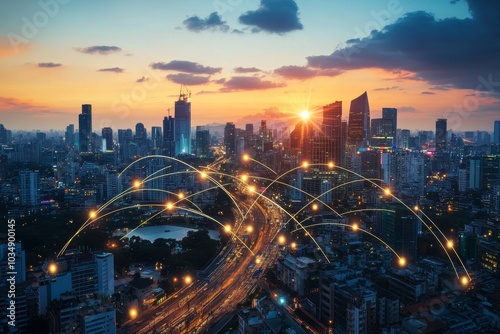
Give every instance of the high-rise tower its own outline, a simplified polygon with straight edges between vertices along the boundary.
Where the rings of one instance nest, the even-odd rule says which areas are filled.
[[[92,106],[89,104],[82,104],[82,112],[79,116],[79,144],[80,152],[93,152],[92,143]]]
[[[348,135],[348,144],[356,147],[363,146],[367,146],[367,141],[370,135],[370,112],[367,94],[365,91],[363,94],[351,101],[349,116]]]
[[[175,112],[174,116],[175,122],[174,121],[175,127],[174,135],[175,141],[175,155],[186,154],[191,154],[191,111],[190,92],[185,93],[184,94],[181,87],[181,90],[178,101],[175,102]]]
[[[445,119],[438,119],[436,122],[436,131],[435,136],[436,148],[436,152],[441,152],[446,151],[447,143],[447,120]]]
[[[322,130],[323,136],[329,139],[331,145],[329,145],[330,152],[324,152],[329,154],[329,160],[324,161],[327,163],[333,162],[339,165],[341,164],[341,158],[343,153],[345,149],[345,142],[342,138],[342,101],[335,101],[335,102],[325,106],[323,106],[323,117]]]

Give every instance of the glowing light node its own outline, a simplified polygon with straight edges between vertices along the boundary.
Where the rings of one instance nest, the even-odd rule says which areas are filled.
[[[316,204],[314,204],[311,206],[312,210],[316,211],[316,209],[317,211],[319,207],[318,204],[314,203]]]
[[[452,240],[448,240],[447,243],[447,247],[450,249],[452,249],[454,245]]]
[[[334,167],[334,163],[332,162],[331,162],[327,165],[331,168],[333,168]]]
[[[183,199],[184,198],[184,194],[183,193],[179,193],[178,196],[179,199]]]
[[[242,156],[242,158],[244,161],[248,161],[250,158],[248,154],[246,154]]]
[[[136,188],[139,188],[141,186],[141,182],[137,180],[136,180],[133,185],[135,189]]]
[[[230,232],[231,231],[231,227],[229,224],[227,226],[226,224],[224,228],[226,232]]]
[[[97,215],[95,211],[91,211],[89,215],[91,219],[92,218],[95,218]]]
[[[464,275],[461,279],[461,283],[463,286],[467,286],[469,283],[469,279],[465,276]]]
[[[280,244],[284,244],[286,242],[286,238],[285,237],[281,235],[281,236],[278,237],[278,243]]]
[[[359,228],[360,227],[356,224],[353,224],[351,227],[353,231],[357,231]]]
[[[250,186],[248,189],[248,191],[252,193],[256,192],[256,187],[254,186]]]
[[[48,266],[48,270],[51,275],[52,275],[56,274],[57,270],[57,265],[53,263],[52,263]]]
[[[166,204],[166,208],[169,210],[173,209],[174,206],[172,202],[171,204],[170,202]]]
[[[399,260],[399,264],[402,268],[403,267],[406,265],[406,259],[404,257],[400,257]]]
[[[245,182],[248,180],[248,176],[246,175],[242,175],[241,178],[242,181]]]
[[[391,195],[391,190],[388,188],[387,187],[384,191],[385,194],[387,195]]]
[[[137,317],[138,313],[137,309],[133,308],[129,310],[129,314],[130,318],[135,319]]]
[[[185,283],[188,284],[192,283],[192,278],[190,276],[186,276],[184,279]]]
[[[306,161],[304,161],[302,165],[305,169],[306,168],[308,167],[308,162]]]
[[[419,208],[416,204],[414,207],[414,211],[418,211],[419,209]]]

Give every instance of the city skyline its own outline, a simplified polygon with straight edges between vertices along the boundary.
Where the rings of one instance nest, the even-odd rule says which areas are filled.
[[[169,109],[173,110],[182,83],[192,92],[192,127],[205,124],[234,122],[238,127],[265,119],[269,125],[288,119],[295,124],[300,112],[307,108],[320,120],[323,107],[336,101],[344,101],[343,119],[347,119],[349,102],[365,90],[369,94],[371,118],[382,117],[382,108],[398,108],[398,129],[433,129],[436,119],[445,118],[451,131],[483,130],[491,131],[498,111],[498,53],[494,41],[495,25],[487,14],[497,4],[486,4],[473,0],[448,3],[397,1],[364,2],[354,10],[350,5],[325,2],[312,4],[305,1],[228,1],[167,3],[156,2],[147,7],[136,4],[108,3],[96,7],[94,2],[78,3],[52,0],[35,3],[21,1],[11,5],[0,14],[4,23],[0,29],[0,72],[4,78],[0,100],[0,122],[12,130],[62,130],[69,124],[76,124],[83,103],[93,105],[93,129],[98,132],[103,128],[130,128],[142,121],[146,128],[160,126]],[[93,17],[91,29],[87,29],[89,15]],[[418,45],[420,53],[413,52]]]

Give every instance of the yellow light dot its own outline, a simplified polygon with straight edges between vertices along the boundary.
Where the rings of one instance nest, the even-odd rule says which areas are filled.
[[[244,154],[246,155],[242,155],[244,156],[242,157],[244,161],[248,161],[250,158],[248,154]]]
[[[461,282],[463,286],[467,286],[469,283],[469,279],[465,276],[464,275],[461,279]]]
[[[302,165],[305,169],[306,168],[308,167],[308,162],[306,161],[304,161]]]
[[[316,211],[318,208],[318,204],[314,204],[311,206],[312,210]]]
[[[454,248],[453,247],[453,241],[449,240],[447,242],[447,247],[450,249]]]
[[[179,193],[178,196],[179,199],[183,199],[184,198],[184,194],[183,193]]]
[[[414,207],[414,211],[418,211],[419,209],[419,208],[416,204]]]
[[[391,190],[388,188],[387,187],[384,191],[385,194],[387,195],[391,195]]]
[[[190,284],[192,282],[192,278],[190,276],[186,276],[185,278],[185,282],[186,284]]]
[[[260,264],[261,263],[261,259],[259,258],[257,258],[255,262],[257,263],[255,264]]]
[[[351,227],[353,231],[357,231],[359,227],[357,224],[353,224]]]
[[[252,193],[256,192],[256,187],[254,186],[250,186],[248,189],[248,191]]]
[[[133,308],[129,310],[129,314],[130,318],[134,319],[136,318],[138,314],[137,309]]]
[[[246,175],[242,175],[241,178],[242,181],[245,182],[248,180],[248,176]]]
[[[334,163],[332,162],[331,162],[327,165],[331,168],[333,168],[334,167]]]
[[[253,231],[253,227],[252,226],[248,226],[247,228],[247,232],[250,233]]]
[[[200,175],[201,178],[203,179],[207,178],[207,174],[203,172],[201,172]]]
[[[141,186],[141,182],[137,180],[134,182],[134,187],[137,188],[139,188]]]
[[[400,257],[399,260],[399,264],[402,268],[403,267],[406,265],[406,259],[404,257]]]
[[[51,263],[48,268],[50,274],[53,275],[57,272],[57,265],[53,263]]]
[[[291,243],[291,248],[294,249],[296,248],[297,244],[294,242]]]
[[[166,208],[169,210],[173,209],[174,206],[172,202],[171,204],[170,202],[166,204]]]
[[[91,211],[89,215],[91,219],[92,218],[95,218],[97,214],[96,213],[95,211]]]
[[[278,241],[279,244],[284,244],[286,242],[286,238],[283,236],[279,236]]]
[[[225,225],[224,229],[225,229],[226,232],[230,232],[231,230],[231,226],[229,225]]]

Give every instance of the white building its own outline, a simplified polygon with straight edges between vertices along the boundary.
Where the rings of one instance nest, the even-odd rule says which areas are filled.
[[[102,294],[104,296],[108,296],[114,294],[114,258],[113,254],[109,253],[96,254],[97,272],[97,282],[98,280],[97,292]]]

